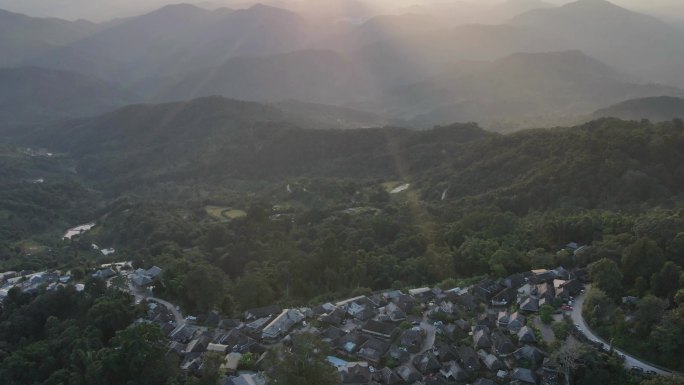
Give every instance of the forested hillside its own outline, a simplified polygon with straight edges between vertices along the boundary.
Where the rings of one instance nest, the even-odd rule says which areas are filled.
[[[379,289],[398,284],[418,285],[454,276],[513,273],[541,264],[584,264],[550,253],[571,241],[589,244],[610,235],[628,234],[637,223],[677,216],[684,190],[684,128],[679,121],[656,124],[605,119],[570,128],[529,130],[507,135],[489,133],[472,124],[443,127],[422,131],[386,128],[348,131],[300,128],[288,121],[289,115],[273,107],[209,97],[186,103],[134,106],[94,119],[39,127],[19,139],[69,154],[83,182],[100,190],[109,208],[98,229],[84,239],[132,252],[147,264],[155,263],[170,267],[166,295],[183,299],[185,306],[194,307],[193,293],[215,293],[216,297],[203,303],[238,307],[296,298],[305,300],[322,293],[340,293],[362,288]],[[189,293],[183,287],[218,285]],[[231,294],[237,297],[234,303],[223,298]],[[280,274],[289,271],[287,282]]]

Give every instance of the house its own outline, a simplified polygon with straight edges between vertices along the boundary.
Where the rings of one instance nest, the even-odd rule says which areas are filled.
[[[520,368],[516,368],[511,372],[510,377],[512,380],[516,380],[522,383],[531,384],[537,384],[537,377],[530,369]]]
[[[485,327],[476,327],[473,333],[473,341],[475,349],[487,349],[491,347],[491,342],[489,336],[489,329]]]
[[[446,362],[458,360],[458,356],[454,350],[446,343],[442,341],[436,341],[433,351],[437,357],[441,362]]]
[[[531,281],[537,284],[540,284],[546,282],[550,282],[557,277],[553,270],[539,269],[537,270],[532,270],[533,275],[530,280]]]
[[[400,364],[405,364],[409,362],[411,355],[406,348],[396,345],[392,345],[387,353],[389,357],[390,357]]]
[[[370,338],[356,331],[352,331],[339,339],[336,345],[336,347],[341,353],[349,355],[354,354],[358,351],[363,344]]]
[[[353,317],[357,320],[362,321],[366,321],[375,317],[377,314],[376,310],[372,308],[363,306],[365,307],[362,307],[361,311],[356,312]]]
[[[395,385],[399,384],[402,380],[392,369],[386,367],[381,370],[376,372],[374,377],[375,381],[381,384],[386,385]]]
[[[455,313],[455,306],[452,302],[448,301],[442,301],[439,305],[439,307],[434,311],[449,315],[451,315]]]
[[[377,303],[374,302],[364,295],[356,297],[341,301],[335,304],[336,307],[342,307],[346,310],[350,304],[355,303],[360,306],[365,306],[369,307],[374,308],[378,307]]]
[[[424,385],[452,385],[452,383],[441,377],[437,376],[438,377],[432,376],[430,377],[424,378],[423,382],[421,383]],[[417,384],[421,384],[419,381]]]
[[[390,323],[381,322],[370,320],[363,325],[361,331],[374,336],[382,338],[389,339],[397,328],[396,326]]]
[[[346,311],[341,308],[335,308],[327,313],[322,314],[319,318],[321,322],[335,326],[341,325],[346,315]]]
[[[471,385],[496,385],[495,382],[489,379],[483,378],[479,378]]]
[[[572,280],[565,281],[565,283],[561,285],[561,288],[571,296],[573,297],[579,295],[584,289],[584,284],[578,280],[576,279],[570,279]]]
[[[424,288],[420,288],[412,289],[408,291],[409,295],[410,295],[417,299],[423,299],[422,297],[426,295],[430,296],[433,294],[431,289],[427,287],[422,287]]]
[[[157,280],[161,278],[163,274],[163,270],[156,266],[152,267],[146,271],[146,275],[153,280]]]
[[[413,364],[415,368],[424,374],[428,374],[435,373],[439,372],[442,366],[438,359],[437,359],[432,351],[427,351],[422,354],[415,357],[413,361]]]
[[[472,293],[486,301],[491,300],[496,294],[500,292],[503,288],[500,284],[489,279],[485,279],[472,287]]]
[[[393,304],[394,303],[403,311],[407,314],[411,312],[416,304],[416,300],[411,296],[407,294],[401,294],[401,295],[393,300]]]
[[[134,285],[141,288],[151,285],[162,277],[163,271],[162,269],[156,266],[154,266],[148,270],[140,269],[135,270],[132,276],[131,281]]]
[[[110,268],[106,268],[106,269],[99,270],[92,274],[93,279],[94,278],[105,279],[105,280],[114,276],[117,274],[115,271]]]
[[[569,280],[570,278],[571,273],[569,271],[562,267],[558,267],[556,268],[551,271],[555,274],[556,278],[564,280]]]
[[[524,299],[520,305],[520,310],[531,313],[534,312],[538,312],[540,307],[539,304],[539,300],[535,298],[531,297],[526,297],[528,298]]]
[[[148,277],[144,275],[134,275],[131,281],[136,287],[142,288],[151,285],[154,281]]]
[[[476,325],[480,327],[485,327],[489,329],[493,328],[495,326],[496,322],[496,314],[482,313],[477,316]]]
[[[518,294],[517,289],[511,288],[505,288],[494,296],[491,301],[492,306],[506,306],[514,302]]]
[[[383,341],[376,338],[369,338],[360,348],[357,353],[358,357],[366,360],[374,365],[378,365],[382,359],[383,356],[389,347],[389,343]]]
[[[515,346],[509,338],[505,336],[502,332],[497,330],[491,334],[492,350],[497,354],[504,357],[510,355],[516,350]]]
[[[239,330],[237,329],[233,329],[228,332],[220,336],[217,340],[218,343],[229,346],[229,350],[235,352],[239,352],[243,353],[246,352],[249,346],[256,342],[250,338]]]
[[[173,341],[168,344],[169,350],[174,352],[179,355],[183,354],[185,352],[186,348],[186,344],[184,344],[177,342]]]
[[[246,311],[244,317],[247,321],[254,320],[262,318],[271,317],[275,316],[276,314],[280,314],[282,310],[279,306],[274,305],[272,306],[268,306],[259,308],[251,309]]]
[[[465,294],[449,296],[449,299],[463,309],[467,311],[473,311],[477,310],[478,302],[476,298],[472,294],[468,293],[463,293]]]
[[[266,379],[260,374],[243,374],[236,377],[229,377],[224,381],[222,385],[266,385]]]
[[[517,334],[518,335],[518,339],[521,344],[523,343],[527,344],[528,343],[535,343],[537,342],[536,337],[534,333],[528,326],[523,326]]]
[[[419,327],[415,327],[404,331],[399,340],[399,346],[405,347],[409,351],[415,353],[419,351],[422,346],[423,342],[425,338],[425,331]]]
[[[273,317],[268,317],[260,318],[253,321],[245,325],[244,330],[249,334],[255,338],[258,338],[262,337],[262,331],[271,321]]]
[[[545,355],[541,350],[536,347],[528,345],[525,345],[513,353],[514,358],[519,361],[524,361],[530,364],[533,368],[537,368],[544,363]]]
[[[406,313],[398,306],[394,303],[390,303],[381,309],[381,314],[386,317],[389,321],[394,322],[399,322],[404,321],[407,317]]]
[[[268,341],[276,341],[283,336],[295,325],[301,322],[305,319],[304,315],[298,310],[294,309],[286,309],[262,329],[262,339]]]
[[[323,331],[320,335],[320,336],[323,340],[328,342],[334,345],[336,344],[338,340],[346,334],[346,332],[336,327],[330,327],[328,328],[323,330]]]
[[[372,377],[371,371],[367,363],[351,363],[341,370],[342,380],[342,384],[366,384],[371,381]]]
[[[232,374],[236,373],[239,366],[240,359],[242,358],[242,354],[233,352],[226,355],[223,363],[221,364],[220,369],[224,371],[224,372],[228,374]]]
[[[455,326],[462,330],[463,331],[468,331],[471,329],[471,325],[465,320],[463,319],[459,319],[454,322]]]
[[[414,368],[410,365],[401,365],[395,369],[395,373],[405,382],[409,384],[413,384],[413,383],[422,379],[423,377],[420,372],[419,372]]]
[[[195,333],[195,329],[185,324],[182,324],[173,330],[169,335],[169,337],[171,340],[183,343],[189,343]]]
[[[507,328],[510,318],[510,314],[506,311],[500,311],[497,316],[497,323],[499,328]]]
[[[469,374],[459,365],[455,361],[451,361],[444,365],[444,366],[440,371],[440,373],[446,380],[458,382],[466,382],[469,378]]]
[[[200,336],[200,337],[194,339],[187,344],[185,351],[186,355],[188,353],[204,353],[207,349],[207,347],[209,343],[207,338],[205,337]]]
[[[510,333],[515,333],[517,334],[524,325],[525,327],[526,321],[525,316],[521,314],[523,313],[518,312],[516,312],[510,315],[507,327]]]
[[[393,291],[389,291],[382,293],[382,297],[387,301],[392,301],[402,296],[404,294],[399,290],[391,290]]]
[[[459,356],[461,363],[465,369],[471,372],[479,370],[480,366],[479,359],[475,352],[472,348],[465,346],[457,348],[457,352]]]
[[[514,289],[518,290],[517,289],[526,283],[527,279],[524,273],[518,273],[509,276],[503,280],[503,285],[507,288]]]
[[[330,313],[336,309],[336,306],[331,303],[327,303],[320,305],[313,308],[313,313],[315,316],[319,316]]]
[[[505,365],[499,360],[499,358],[492,354],[487,353],[483,350],[478,351],[478,355],[485,366],[489,371],[494,372],[504,369]]]
[[[228,352],[229,346],[227,345],[217,344],[213,343],[209,343],[206,349],[209,352],[213,352],[225,354]]]

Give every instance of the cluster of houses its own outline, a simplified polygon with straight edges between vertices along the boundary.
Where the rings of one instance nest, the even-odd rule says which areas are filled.
[[[326,303],[313,308],[282,309],[276,306],[247,310],[242,319],[222,319],[216,311],[208,314],[199,325],[191,323],[175,324],[172,313],[164,307],[150,304],[148,318],[160,324],[169,336],[169,349],[181,355],[181,369],[200,373],[205,355],[209,353],[220,354],[224,359],[222,367],[226,374],[225,384],[265,384],[265,378],[257,371],[264,358],[275,344],[287,344],[297,333],[314,333],[331,346],[330,364],[336,367],[344,384],[384,385],[405,384],[419,385],[466,384],[488,385],[495,384],[558,384],[561,378],[531,320],[544,304],[559,306],[581,292],[588,277],[585,270],[578,269],[571,272],[559,267],[552,270],[538,270],[514,275],[498,281],[484,280],[470,287],[445,290],[437,288],[420,288],[405,292],[397,290],[352,298],[335,303]]]
[[[129,277],[132,284],[139,288],[144,288],[152,285],[156,282],[162,277],[163,271],[162,269],[156,266],[154,266],[149,269],[145,270],[140,268],[135,270]]]
[[[83,291],[86,286],[82,283],[74,283],[70,273],[57,270],[36,272],[32,271],[9,271],[0,273],[0,305],[11,289],[16,288],[26,293],[35,293],[44,288],[48,291],[53,291],[68,285],[73,285],[77,291]],[[164,270],[154,265],[152,268],[146,270],[142,269],[138,269],[129,274],[128,277],[133,285],[139,288],[145,288],[151,286],[161,278]],[[131,262],[121,262],[102,265],[99,269],[89,274],[93,278],[108,280],[120,274],[120,271],[127,271],[131,269]]]
[[[11,289],[16,288],[27,293],[35,293],[44,287],[49,291],[54,291],[59,287],[67,285],[71,282],[71,275],[56,271],[43,271],[39,272],[29,271],[9,271],[0,273],[0,305]],[[83,290],[84,286],[79,283],[76,290]]]

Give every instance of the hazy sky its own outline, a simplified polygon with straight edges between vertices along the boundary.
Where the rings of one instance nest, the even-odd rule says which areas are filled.
[[[99,0],[0,0],[0,8],[35,16],[48,16],[72,19],[84,18],[96,21],[108,20],[114,18],[136,15],[164,5],[183,2],[210,5],[216,5],[225,4],[234,6],[256,1],[250,0]],[[684,19],[684,0],[613,0],[614,3],[633,9],[660,15],[680,18]],[[394,5],[402,5],[415,4],[423,2],[446,2],[450,0],[369,0]],[[504,0],[453,0],[486,3],[496,2]],[[547,2],[559,4],[570,2],[570,0],[546,0]],[[302,2],[310,1],[314,4],[329,0],[293,0]],[[263,2],[292,1],[292,0],[267,0]],[[336,0],[341,2],[354,0]]]

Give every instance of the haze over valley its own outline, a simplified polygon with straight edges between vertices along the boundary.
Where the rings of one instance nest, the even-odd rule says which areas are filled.
[[[0,0],[0,384],[18,385],[683,385],[684,365],[684,3],[675,0],[194,0],[179,4],[168,0]]]

